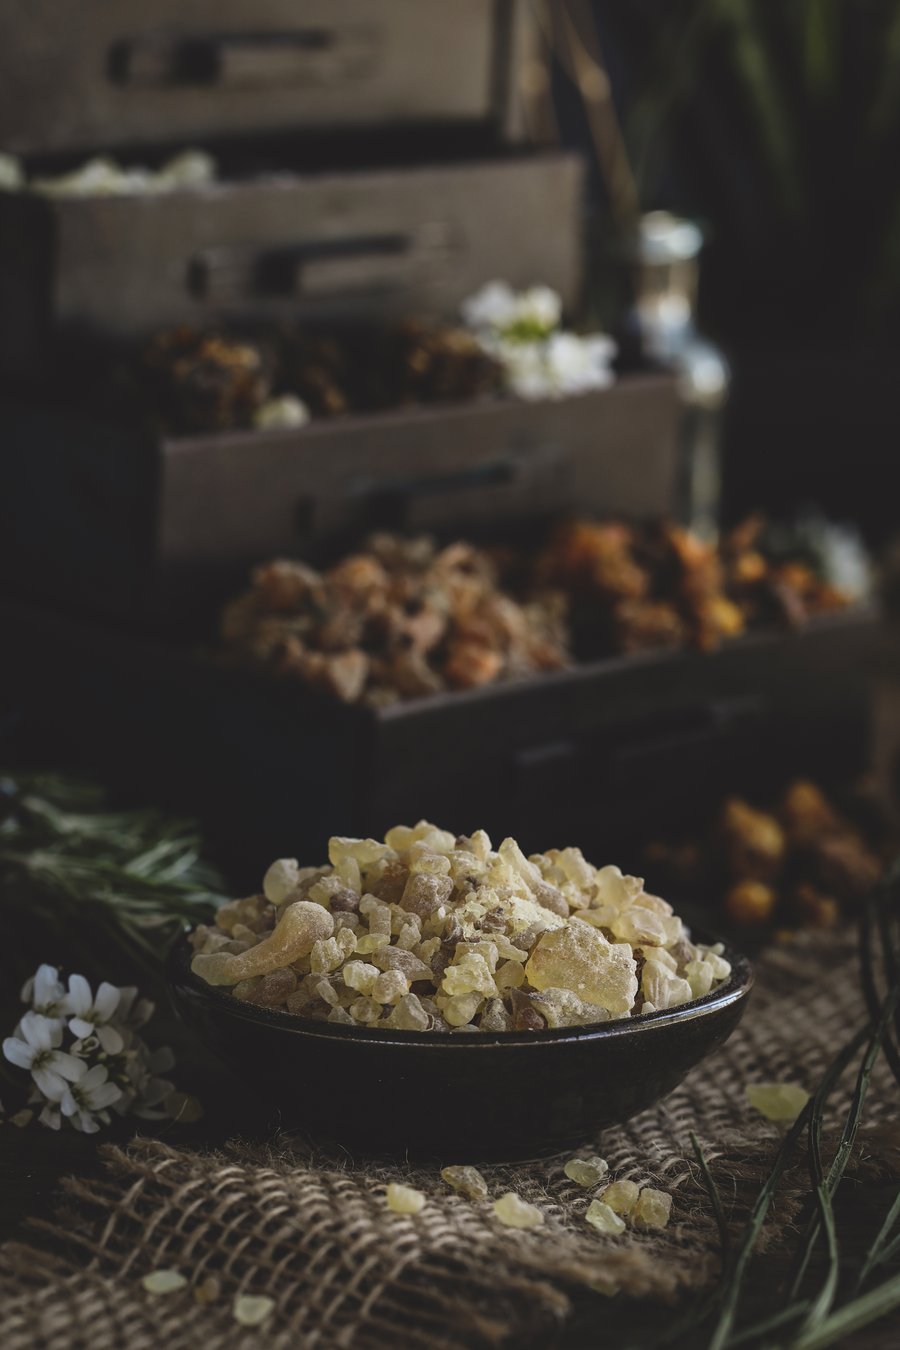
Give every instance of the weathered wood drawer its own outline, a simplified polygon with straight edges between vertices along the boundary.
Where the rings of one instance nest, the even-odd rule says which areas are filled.
[[[576,300],[580,277],[580,212],[583,166],[577,154],[553,153],[438,166],[299,175],[289,173],[155,196],[45,198],[31,193],[0,193],[0,374],[25,377],[42,369],[58,341],[82,337],[129,338],[170,324],[219,325],[242,320],[290,320],[418,314],[454,315],[461,301],[486,281],[500,276],[519,288],[542,282],[558,290],[569,307]]]
[[[665,373],[625,376],[609,389],[564,399],[533,402],[502,398],[313,422],[294,431],[244,431],[164,440],[20,401],[6,407],[0,478],[0,575],[6,592],[122,619],[134,624],[210,622],[219,603],[243,583],[251,564],[278,554],[316,558],[379,527],[496,537],[494,532],[566,511],[646,517],[670,512],[676,483],[678,406],[674,379]]]
[[[881,626],[876,612],[863,608],[821,617],[797,632],[763,631],[732,641],[713,653],[671,652],[594,662],[552,674],[401,703],[382,710],[340,704],[291,681],[228,668],[192,652],[48,614],[0,604],[7,653],[0,671],[0,705],[21,714],[33,750],[101,772],[133,798],[197,814],[244,885],[254,886],[273,856],[324,859],[329,834],[379,834],[395,823],[427,817],[457,831],[486,827],[497,840],[512,832],[528,851],[577,842],[594,860],[638,868],[645,843],[661,831],[695,823],[724,791],[766,794],[783,774],[850,775],[864,766],[867,743],[867,674],[878,648]]]
[[[99,0],[5,0],[0,12],[0,122],[3,150],[18,152],[79,150],[177,142],[288,129],[299,132],[340,127],[464,121],[502,121],[507,117],[512,70],[529,7],[514,0],[256,0]]]

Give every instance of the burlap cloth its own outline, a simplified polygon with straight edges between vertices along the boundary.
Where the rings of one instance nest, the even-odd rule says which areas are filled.
[[[735,1219],[739,1219],[771,1159],[780,1132],[749,1110],[744,1091],[748,1081],[793,1080],[810,1086],[865,1015],[852,939],[818,937],[770,953],[757,964],[757,988],[742,1024],[726,1047],[694,1072],[665,1102],[597,1142],[615,1176],[654,1182],[675,1194],[672,1224],[665,1232],[609,1238],[596,1234],[582,1218],[590,1197],[563,1176],[563,1159],[484,1169],[494,1196],[512,1188],[544,1209],[546,1225],[530,1232],[502,1228],[489,1209],[450,1192],[434,1171],[362,1164],[283,1136],[264,1149],[235,1142],[222,1151],[188,1150],[147,1139],[106,1151],[106,1177],[89,1183],[69,1182],[57,1221],[37,1227],[33,1246],[8,1244],[0,1255],[0,1301],[3,1350],[115,1350],[248,1347],[460,1347],[546,1343],[584,1289],[672,1300],[714,1278],[718,1265],[716,1230],[690,1147],[690,1131],[697,1133]],[[859,1166],[894,1171],[900,1154],[895,1136],[896,1097],[892,1081],[881,1068],[873,1081]],[[222,1292],[212,1304],[199,1304],[190,1289],[159,1297],[144,1292],[140,1277],[157,1268],[176,1268],[196,1283],[214,1274]],[[393,1216],[384,1206],[384,1182],[400,1178],[428,1192],[427,1207],[416,1217]],[[234,1296],[241,1292],[272,1295],[277,1305],[262,1329],[242,1329],[232,1315]],[[764,1237],[770,1248],[789,1239],[794,1218],[789,1181]]]

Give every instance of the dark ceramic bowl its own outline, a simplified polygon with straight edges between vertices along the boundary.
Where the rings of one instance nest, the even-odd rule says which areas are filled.
[[[694,1065],[725,1042],[740,1020],[753,981],[749,961],[726,946],[732,976],[708,996],[677,1008],[604,1024],[527,1033],[464,1034],[398,1032],[350,1028],[253,1007],[198,979],[190,970],[191,948],[182,938],[170,956],[169,975],[177,1009],[207,1047],[226,1061],[251,1086],[273,1100],[283,1121],[357,1150],[457,1162],[548,1155],[580,1145],[606,1126],[622,1123],[668,1094]],[[698,941],[715,941],[695,928]]]

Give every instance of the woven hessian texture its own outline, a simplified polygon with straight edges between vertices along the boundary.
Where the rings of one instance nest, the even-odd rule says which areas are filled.
[[[768,954],[757,966],[757,988],[742,1024],[727,1046],[694,1072],[665,1102],[580,1152],[602,1152],[613,1176],[657,1183],[676,1197],[669,1229],[611,1239],[595,1233],[582,1218],[591,1197],[563,1176],[565,1158],[483,1169],[494,1197],[511,1188],[544,1209],[545,1226],[528,1232],[502,1228],[488,1205],[475,1204],[449,1190],[435,1171],[366,1165],[281,1137],[266,1150],[236,1143],[215,1154],[140,1139],[125,1150],[108,1148],[103,1181],[69,1182],[57,1221],[36,1227],[34,1246],[8,1245],[0,1257],[0,1317],[4,1350],[159,1350],[211,1350],[258,1345],[307,1348],[470,1347],[541,1342],[565,1317],[574,1294],[589,1290],[671,1300],[713,1279],[718,1269],[716,1230],[689,1143],[692,1130],[698,1136],[735,1218],[739,1220],[776,1147],[780,1131],[749,1111],[744,1093],[747,1082],[778,1080],[811,1084],[853,1030],[866,1020],[852,944],[847,940],[811,938]],[[897,1155],[891,1127],[896,1110],[892,1081],[879,1069],[871,1090],[864,1166],[890,1169]],[[199,1304],[190,1289],[155,1297],[143,1291],[140,1277],[158,1268],[177,1269],[195,1284],[215,1275],[221,1291],[213,1303]],[[384,1204],[384,1182],[394,1179],[419,1186],[429,1194],[425,1209],[415,1217],[391,1215]],[[277,1305],[262,1329],[244,1330],[232,1317],[233,1298],[240,1293],[269,1294]],[[790,1238],[793,1209],[783,1198],[764,1237],[770,1248]]]

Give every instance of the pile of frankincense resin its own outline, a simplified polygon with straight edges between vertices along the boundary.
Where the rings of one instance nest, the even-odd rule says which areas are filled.
[[[199,926],[192,935],[194,974],[251,1004],[344,1025],[416,1031],[481,1032],[529,1031],[602,1022],[674,1007],[705,995],[731,973],[720,948],[695,945],[669,903],[644,891],[642,881],[611,865],[597,869],[573,846],[526,857],[514,839],[506,838],[496,851],[484,830],[460,837],[423,821],[414,827],[396,826],[381,841],[334,837],[329,842],[329,865],[302,868],[291,858],[275,861],[264,876],[263,893],[232,902],[219,909],[214,926]]]

